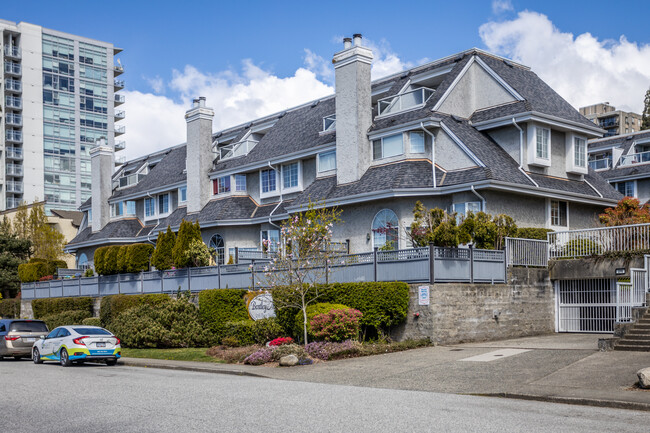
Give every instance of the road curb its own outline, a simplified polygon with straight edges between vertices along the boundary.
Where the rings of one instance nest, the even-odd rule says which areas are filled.
[[[650,412],[650,404],[635,402],[631,402],[616,400],[593,399],[576,397],[546,396],[528,394],[507,393],[483,393],[479,394],[467,394],[469,395],[527,400],[536,401],[577,405],[599,407],[603,407],[619,409],[642,411],[646,411]]]
[[[137,361],[122,359],[118,360],[118,365],[133,367],[154,368],[158,369],[175,370],[209,373],[229,375],[254,377],[265,378],[269,377],[262,375],[246,371],[234,369],[217,369],[199,366],[191,366],[171,364],[162,364],[157,362],[152,362],[148,359],[141,358]],[[152,360],[156,361],[160,360]]]

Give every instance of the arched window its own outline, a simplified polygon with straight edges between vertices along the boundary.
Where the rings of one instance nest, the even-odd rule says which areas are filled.
[[[222,236],[218,234],[214,234],[210,239],[208,247],[214,249],[216,253],[215,257],[214,255],[215,262],[221,265],[225,264],[225,246],[224,241]]]
[[[84,253],[83,253],[79,255],[77,259],[77,269],[87,269],[88,267],[88,259],[86,254]]]
[[[398,249],[398,238],[399,222],[396,214],[391,209],[383,209],[376,214],[373,220],[372,226],[373,238],[373,248],[376,247],[386,249]]]

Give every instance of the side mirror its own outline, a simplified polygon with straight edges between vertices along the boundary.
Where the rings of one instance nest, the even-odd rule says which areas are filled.
[[[40,335],[39,338],[43,340],[47,338],[46,337],[45,335]]]

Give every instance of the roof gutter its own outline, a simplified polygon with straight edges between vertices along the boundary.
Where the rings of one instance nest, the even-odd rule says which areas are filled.
[[[519,147],[520,151],[519,152],[519,166],[518,168],[522,174],[528,178],[536,187],[540,186],[527,174],[523,168],[523,154],[524,150],[523,141],[523,130],[517,123],[514,116],[512,119],[512,123],[519,131],[520,135],[519,142],[520,142]]]
[[[474,185],[471,185],[470,190],[481,200],[482,204],[482,211],[485,212],[486,212],[486,201],[484,197],[482,196],[475,190]]]
[[[426,133],[431,136],[432,141],[431,146],[431,152],[432,174],[432,180],[433,188],[437,187],[436,175],[435,170],[435,136],[429,131],[425,128],[423,122],[420,122],[420,126],[422,130]]]

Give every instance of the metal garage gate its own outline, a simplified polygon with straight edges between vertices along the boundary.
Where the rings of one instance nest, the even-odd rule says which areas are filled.
[[[555,280],[556,308],[556,328],[558,332],[579,332],[608,333],[613,332],[613,326],[616,320],[617,294],[617,279],[588,279],[584,280]]]

